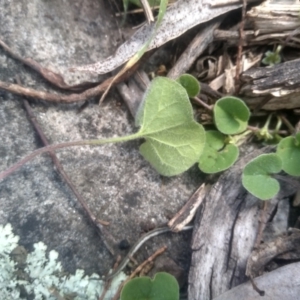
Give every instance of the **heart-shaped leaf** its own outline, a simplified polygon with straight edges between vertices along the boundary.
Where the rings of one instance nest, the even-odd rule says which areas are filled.
[[[130,280],[124,287],[121,293],[121,300],[179,300],[179,286],[174,276],[164,272],[161,272],[156,274],[153,280],[148,277],[141,277]]]
[[[171,176],[179,174],[185,171],[197,162],[203,150],[205,142],[205,133],[203,127],[194,120],[192,107],[185,89],[180,84],[173,80],[162,77],[157,77],[152,81],[138,110],[136,117],[136,124],[141,127],[135,137],[144,137],[147,141],[140,146],[140,152],[160,174],[167,176]]]
[[[200,85],[198,80],[193,76],[189,74],[182,74],[177,80],[186,90],[188,94],[189,97],[194,97],[198,95],[200,91]]]
[[[221,133],[217,131],[206,131],[206,141],[205,146],[203,152],[200,157],[199,162],[199,167],[202,172],[210,174],[220,172],[230,167],[237,159],[239,154],[239,150],[237,146],[233,144],[226,144],[226,136]]]
[[[294,176],[300,176],[300,133],[299,133],[294,137],[290,136],[283,139],[282,139],[277,147],[277,155],[281,158],[282,162],[282,169],[288,174]]]
[[[237,134],[242,132],[246,130],[248,122],[250,116],[250,112],[248,108],[244,102],[240,99],[235,97],[227,96],[220,99],[215,103],[214,108],[214,121],[216,126],[219,131],[225,134],[231,135],[232,134]]]
[[[277,154],[271,153],[273,154],[264,154],[257,157],[249,162],[243,170],[242,179],[243,186],[252,194],[258,198],[262,200],[268,200],[274,197],[278,192],[280,188],[278,181],[272,177],[272,175],[280,172],[282,168],[282,162],[280,158]]]

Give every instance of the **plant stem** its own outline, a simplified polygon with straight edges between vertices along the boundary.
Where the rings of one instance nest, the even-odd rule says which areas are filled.
[[[4,171],[0,173],[0,181],[7,177],[24,165],[26,163],[30,161],[35,157],[44,153],[51,151],[54,151],[63,148],[78,146],[98,146],[106,144],[111,143],[123,142],[133,140],[142,137],[140,133],[138,131],[137,133],[127,136],[123,137],[119,137],[102,140],[96,139],[88,140],[84,140],[68,142],[61,143],[48,146],[38,149],[32,152],[28,155],[10,167]]]
[[[278,130],[280,131],[270,129],[269,132],[273,134],[274,133],[278,133],[280,135],[289,135],[289,132],[286,130]],[[249,130],[250,130],[255,133],[260,131],[261,129],[261,128],[253,126],[248,125],[247,128]]]
[[[279,117],[282,121],[287,127],[291,135],[295,133],[295,129],[294,127],[289,121],[282,113],[280,116],[279,114]]]
[[[192,99],[200,105],[207,109],[209,112],[212,112],[213,108],[214,107],[207,104],[202,100],[198,97],[192,97],[194,98]]]
[[[255,132],[260,130],[260,128],[258,127],[253,126],[249,125],[248,124],[247,129],[252,131]]]

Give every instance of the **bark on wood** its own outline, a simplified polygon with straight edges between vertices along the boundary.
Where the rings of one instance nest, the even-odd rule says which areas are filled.
[[[295,48],[299,48],[300,46],[299,38],[296,37],[299,35],[299,28],[300,22],[299,18],[300,4],[296,1],[291,0],[289,4],[285,4],[287,1],[280,3],[277,1],[265,1],[260,5],[254,7],[247,12],[246,17],[245,34],[244,45],[247,46],[260,45],[258,44],[264,45],[278,43],[289,45]],[[228,31],[222,30],[216,30],[214,33],[214,37],[215,41],[219,40],[226,41],[228,45],[236,46],[237,42],[239,39],[239,33],[235,25],[235,27]]]
[[[175,79],[182,74],[188,71],[197,58],[206,50],[208,46],[213,40],[213,33],[215,29],[219,27],[220,24],[224,17],[219,17],[208,23],[195,37],[184,52],[176,62],[176,63],[169,72],[167,77]]]
[[[264,151],[270,151],[270,147],[259,151],[255,151],[251,154],[240,160],[236,166],[224,173],[214,185],[206,197],[204,203],[198,213],[195,224],[192,243],[193,254],[189,276],[189,300],[201,300],[212,299],[247,280],[245,273],[247,261],[254,245],[258,229],[261,201],[246,192],[241,183],[241,175],[244,165],[251,159]],[[271,200],[267,210],[267,214],[271,214],[279,200],[295,192],[296,188],[290,184],[284,183],[281,187],[281,191],[279,195]]]
[[[283,90],[292,91],[295,89],[300,88],[299,67],[300,69],[300,59],[296,59],[291,61],[285,62],[270,68],[264,67],[251,69],[245,72],[243,76],[244,81],[252,81],[251,95],[269,92],[276,91],[280,88]]]
[[[263,106],[263,109],[270,110],[291,109],[300,107],[300,103],[299,99],[300,93],[299,68],[300,64],[300,60],[295,60],[286,62],[274,67],[265,67],[253,69],[244,73],[242,77],[244,84],[240,92],[240,96],[244,99],[251,108],[255,108],[266,100],[268,100],[267,104]],[[300,32],[300,23],[299,14],[300,6],[299,1],[282,1],[281,3],[277,1],[266,1],[260,5],[252,8],[247,13],[247,20],[245,30],[244,46],[265,45],[280,45],[283,47],[290,46],[294,48],[300,48],[299,36]],[[214,37],[215,41],[222,41],[226,40],[226,44],[236,46],[239,40],[239,33],[234,27],[231,31],[215,30]]]
[[[277,257],[282,254],[285,255],[287,254],[294,259],[299,259],[299,250],[297,253],[297,249],[299,249],[300,241],[300,229],[293,229],[288,233],[281,235],[269,242],[262,244],[258,248],[253,250],[249,258],[247,263],[246,272],[247,276],[254,278],[262,273],[264,268],[273,258]]]
[[[252,109],[267,97],[271,99],[261,108],[268,110],[291,109],[300,107],[300,59],[295,59],[297,60],[288,61],[272,67],[260,67],[251,69],[243,73],[241,79],[245,82],[241,90],[241,94],[245,96],[243,98]]]
[[[297,0],[287,1],[282,1],[281,3],[277,0],[269,1],[264,2],[263,4],[252,8],[247,14],[250,23],[252,23],[255,30],[259,31],[259,34],[264,34],[276,32],[277,33],[281,33],[285,31],[293,30],[299,27],[299,17],[300,5]]]

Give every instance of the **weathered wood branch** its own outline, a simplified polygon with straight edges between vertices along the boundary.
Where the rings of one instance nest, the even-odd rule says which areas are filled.
[[[245,82],[240,91],[240,95],[252,109],[256,107],[267,99],[268,101],[262,108],[268,110],[291,109],[300,107],[300,60],[297,59],[288,61],[272,67],[261,67],[248,70],[240,78]],[[283,46],[281,47],[290,46],[296,48],[300,48],[299,29],[300,21],[299,17],[300,5],[298,1],[292,1],[288,4],[280,3],[273,1],[265,1],[262,5],[252,8],[247,14],[249,31],[246,36],[245,45],[268,44],[275,44]],[[226,35],[222,32],[217,32],[216,36],[220,38]]]
[[[251,69],[243,73],[241,78],[245,83],[241,89],[241,95],[245,96],[243,98],[250,107],[253,108],[263,101],[266,97],[270,97],[270,100],[261,108],[268,110],[291,109],[300,107],[300,59],[290,61],[271,67],[260,67]]]

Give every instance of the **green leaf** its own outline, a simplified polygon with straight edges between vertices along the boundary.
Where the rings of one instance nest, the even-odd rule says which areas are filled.
[[[200,85],[198,80],[193,76],[189,74],[182,74],[177,80],[186,90],[188,94],[189,97],[194,97],[198,95],[200,91]]]
[[[240,99],[235,97],[230,96],[226,96],[218,100],[214,106],[214,121],[216,126],[219,131],[225,134],[231,135],[232,134],[237,134],[242,132],[246,130],[248,122],[250,116],[250,112],[248,108],[244,102]]]
[[[185,89],[180,84],[173,80],[162,77],[157,77],[152,81],[138,110],[136,118],[136,124],[141,127],[137,135],[139,137],[144,137],[147,141],[141,145],[140,151],[146,160],[161,174],[167,176],[171,176],[179,174],[185,171],[197,162],[203,150],[205,142],[205,133],[203,127],[194,120],[192,107]]]
[[[221,133],[217,131],[206,131],[206,141],[204,149],[202,154],[199,160],[199,167],[202,172],[210,174],[220,172],[229,168],[237,159],[239,154],[239,150],[237,146],[233,144],[226,144],[226,136]]]
[[[277,155],[281,158],[282,162],[282,169],[288,174],[294,176],[300,176],[300,133],[296,133],[298,134],[294,137],[290,136],[283,139],[282,139],[277,147]]]
[[[281,61],[281,57],[279,52],[278,51],[272,52],[274,51],[267,51],[265,54],[265,56],[262,61],[262,63],[266,65],[273,66],[280,63]]]
[[[143,277],[135,278],[131,280],[126,284],[122,290],[121,295],[121,300],[179,300],[179,286],[174,276],[164,272],[161,272],[156,274],[153,280],[148,277]]]
[[[282,168],[282,163],[280,158],[277,154],[271,153],[273,154],[264,154],[257,157],[249,162],[244,169],[242,176],[242,182],[244,187],[252,194],[256,197],[262,200],[267,200],[273,198],[278,192],[280,188],[278,181],[272,177],[272,175],[280,172]]]

